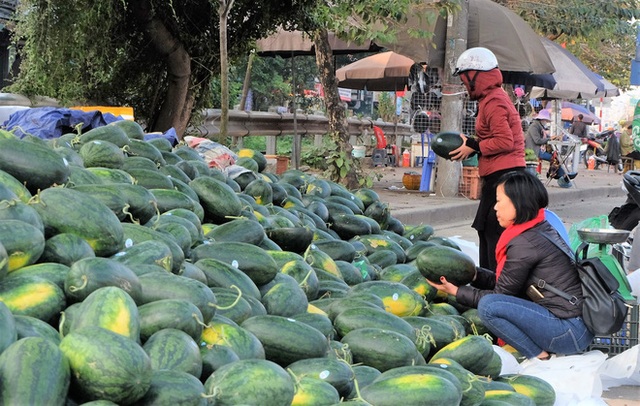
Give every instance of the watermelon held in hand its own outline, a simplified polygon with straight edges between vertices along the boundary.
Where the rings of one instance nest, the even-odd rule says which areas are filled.
[[[431,143],[431,147],[435,154],[441,157],[446,159],[450,159],[450,152],[458,148],[463,145],[463,140],[459,132],[444,131],[439,133],[434,136]]]
[[[450,282],[457,286],[462,286],[471,282],[476,275],[475,261],[463,252],[447,246],[439,245],[435,245],[424,248],[415,259],[415,263],[420,273],[427,279],[438,284],[442,275]]]

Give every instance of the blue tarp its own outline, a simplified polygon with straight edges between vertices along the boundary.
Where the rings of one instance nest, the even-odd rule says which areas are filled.
[[[86,112],[79,110],[50,107],[41,107],[22,110],[12,113],[2,127],[12,132],[20,138],[24,138],[28,134],[44,139],[50,139],[59,137],[64,134],[74,132],[77,125],[82,125],[81,131],[85,132],[97,127],[103,126],[122,119],[110,113],[102,113],[98,111]]]

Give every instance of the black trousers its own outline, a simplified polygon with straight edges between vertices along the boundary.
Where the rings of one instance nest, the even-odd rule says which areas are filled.
[[[505,173],[517,170],[526,170],[520,167],[501,170],[481,178],[482,182],[481,199],[472,227],[477,230],[479,239],[479,266],[490,270],[495,271],[497,263],[495,253],[497,243],[504,229],[499,225],[494,207],[496,203],[496,190],[500,177]]]

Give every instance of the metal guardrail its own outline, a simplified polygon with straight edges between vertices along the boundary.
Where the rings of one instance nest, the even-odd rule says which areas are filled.
[[[292,113],[250,112],[231,110],[229,114],[228,135],[234,137],[257,136],[275,136],[292,135],[296,132],[302,136],[315,135],[325,135],[328,131],[328,120],[326,116],[307,114],[296,114],[295,121],[297,128],[294,130],[294,117]],[[400,137],[409,136],[415,134],[410,125],[406,124],[398,124],[351,117],[348,121],[348,131],[350,136],[358,137],[372,134],[373,125],[380,127],[387,136],[396,135]],[[221,111],[217,109],[204,109],[203,114],[203,123],[196,129],[205,137],[214,138],[220,134],[219,124]]]

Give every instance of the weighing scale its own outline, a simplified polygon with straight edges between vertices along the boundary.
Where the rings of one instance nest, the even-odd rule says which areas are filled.
[[[631,287],[626,277],[626,273],[622,265],[613,253],[611,245],[624,242],[628,238],[630,231],[607,228],[584,228],[576,230],[581,241],[589,243],[588,252],[588,257],[598,257],[616,279],[620,286],[618,290],[626,302],[630,304],[634,304],[638,301],[631,293]]]

